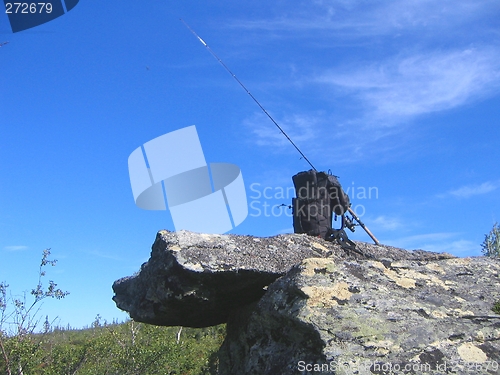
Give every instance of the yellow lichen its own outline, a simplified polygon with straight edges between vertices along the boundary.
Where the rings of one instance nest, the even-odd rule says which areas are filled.
[[[482,350],[471,343],[465,343],[458,347],[457,351],[462,360],[466,362],[473,363],[484,363],[488,359],[486,354]]]
[[[426,269],[427,268],[434,271],[438,272],[442,274],[445,274],[445,272],[442,267],[437,264],[433,263],[430,263],[426,265]]]
[[[470,264],[471,260],[471,258],[452,258],[454,259],[449,259],[445,261],[447,263],[451,265],[466,265]]]
[[[410,288],[415,288],[415,280],[413,279],[408,278],[404,277],[400,277],[395,271],[387,269],[384,269],[384,274],[392,280],[398,285],[402,287],[407,289]]]
[[[425,280],[428,285],[436,285],[441,287],[446,290],[450,289],[442,280],[433,275],[427,275],[420,272],[415,271],[411,269],[398,269],[395,271],[389,269],[385,269],[384,274],[396,283],[396,284],[405,288],[414,288],[416,283],[416,279]]]
[[[307,286],[300,289],[309,297],[307,303],[308,305],[315,306],[321,306],[327,308],[339,305],[338,304],[337,300],[349,300],[352,294],[348,289],[348,284],[344,282],[339,282],[330,287],[325,287]]]
[[[315,270],[325,269],[329,272],[333,272],[335,268],[335,264],[331,259],[317,258],[308,258],[303,261],[304,270],[303,274],[307,276],[313,276],[316,274]]]

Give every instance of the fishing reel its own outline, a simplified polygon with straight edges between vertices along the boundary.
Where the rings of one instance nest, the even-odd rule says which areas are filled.
[[[349,216],[345,214],[341,216],[341,229],[346,228],[350,230],[351,232],[355,232],[355,228],[358,224],[355,223],[353,217],[349,217]],[[337,215],[335,215],[334,218],[335,221],[337,221]]]
[[[355,228],[358,224],[355,223],[353,217],[350,217],[346,215],[343,216],[344,223],[344,227],[348,228],[351,232],[355,232]]]

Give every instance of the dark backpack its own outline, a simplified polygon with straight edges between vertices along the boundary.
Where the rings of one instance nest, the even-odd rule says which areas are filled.
[[[332,236],[338,231],[332,229],[332,215],[334,214],[342,217],[347,211],[350,205],[349,198],[342,188],[337,178],[330,174],[313,170],[305,172],[301,172],[292,177],[297,197],[292,199],[294,232],[317,236],[327,240],[333,240]],[[343,226],[340,230],[343,232]]]

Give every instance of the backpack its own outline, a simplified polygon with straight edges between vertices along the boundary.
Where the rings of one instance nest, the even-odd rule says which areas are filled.
[[[344,231],[344,215],[350,206],[349,197],[343,190],[341,185],[336,177],[326,172],[318,172],[314,170],[310,170],[305,172],[301,172],[293,176],[292,179],[295,187],[296,197],[292,199],[293,219],[294,233],[305,233],[312,236],[320,237],[326,240],[341,242],[349,241]],[[336,230],[332,228],[332,215],[342,216],[342,228]]]

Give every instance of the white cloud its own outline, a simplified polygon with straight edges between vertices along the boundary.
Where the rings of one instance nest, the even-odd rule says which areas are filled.
[[[354,0],[348,1],[340,0],[318,1],[313,2],[309,0],[295,5],[293,10],[279,8],[274,11],[280,16],[259,19],[234,21],[230,26],[240,28],[265,31],[268,36],[274,37],[276,32],[281,32],[282,37],[297,35],[293,32],[298,32],[305,36],[308,31],[324,33],[337,38],[347,38],[351,40],[358,38],[372,38],[387,35],[398,37],[402,33],[414,32],[424,37],[426,31],[446,30],[439,37],[449,37],[458,33],[463,34],[460,26],[499,11],[497,0],[487,0],[479,2],[475,0],[463,0],[459,2],[452,0],[442,0],[370,1]],[[479,32],[484,25],[479,24],[472,30],[467,30],[468,35]],[[273,10],[268,13],[273,15]]]
[[[476,256],[481,255],[480,245],[468,240],[458,239],[459,233],[443,232],[431,233],[409,236],[384,242],[389,243],[394,246],[406,249],[418,249],[436,252],[446,252],[460,257],[467,256]]]
[[[6,246],[5,245],[4,250],[11,251],[19,251],[28,249],[28,246],[19,245],[17,246]]]
[[[291,114],[285,116],[277,122],[287,135],[292,139],[294,143],[304,143],[315,139],[318,135],[319,118],[313,116],[297,114]],[[275,147],[290,146],[289,142],[277,127],[271,121],[268,117],[261,113],[257,113],[251,118],[247,119],[242,123],[255,135],[257,145],[262,146],[271,146]]]
[[[255,45],[261,46],[263,41],[275,38],[291,38],[309,55],[302,66],[300,60],[293,61],[293,72],[287,81],[286,89],[298,89],[316,100],[320,109],[333,108],[322,113],[291,110],[287,118],[279,121],[293,140],[314,157],[314,151],[336,144],[330,155],[337,163],[347,163],[375,154],[381,158],[396,158],[413,150],[405,144],[419,135],[409,129],[418,116],[453,109],[500,93],[500,48],[497,42],[500,34],[492,21],[497,14],[500,18],[500,4],[495,0],[476,1],[430,0],[378,1],[317,0],[299,2],[291,9],[283,9],[278,3],[272,6],[266,18],[236,21],[229,26],[245,30]],[[264,117],[255,116],[244,122],[253,129],[258,145],[283,146],[287,141],[277,129]],[[285,79],[281,78],[269,84],[281,90]],[[278,92],[277,95],[286,97],[287,93]],[[314,138],[314,132],[322,137]],[[290,56],[295,59],[292,50]]]
[[[398,219],[381,215],[370,221],[370,227],[373,227],[378,229],[379,230],[390,230],[390,231],[398,229],[402,227],[402,222]]]
[[[486,48],[427,52],[389,58],[382,61],[370,63],[368,67],[356,67],[346,66],[325,72],[311,79],[323,87],[328,87],[336,98],[352,99],[345,106],[357,105],[358,109],[357,113],[345,112],[343,121],[330,121],[327,114],[315,122],[319,124],[334,124],[322,128],[324,137],[329,139],[325,144],[336,144],[331,155],[337,163],[347,163],[376,155],[378,161],[389,157],[394,159],[412,152],[412,147],[406,147],[417,134],[410,129],[416,124],[413,120],[423,115],[459,107],[495,94],[500,90],[500,49]]]
[[[487,182],[477,185],[470,185],[464,186],[454,190],[449,191],[446,195],[451,195],[458,198],[468,198],[475,195],[479,195],[486,194],[495,190],[500,186],[498,182]]]
[[[419,247],[419,244],[427,243],[431,243],[447,241],[457,235],[456,233],[444,232],[440,232],[438,233],[431,233],[416,235],[408,236],[394,239],[389,242],[392,246],[395,246],[407,249],[424,249],[423,247]]]
[[[441,243],[431,243],[423,245],[425,250],[429,251],[440,252],[444,252],[452,254],[456,256],[462,257],[467,256],[477,256],[481,255],[480,245],[468,240],[456,240],[451,242]]]
[[[351,39],[346,46],[372,45],[371,38],[379,36],[383,38],[377,42],[383,49],[393,44],[396,38],[401,45],[398,51],[407,51],[405,55],[396,56],[389,59],[379,60],[375,54],[371,61],[357,62],[366,66],[358,69],[352,69],[353,60],[343,66],[336,66],[329,71],[317,74],[312,80],[350,92],[362,101],[368,108],[367,118],[377,114],[380,118],[408,117],[453,108],[464,103],[470,99],[500,87],[500,50],[493,41],[498,33],[486,19],[497,13],[500,17],[500,6],[493,0],[478,2],[474,0],[455,1],[449,0],[366,1],[323,0],[312,3],[308,1],[298,4],[294,9],[274,18],[236,22],[235,27],[266,31],[283,32],[285,37],[302,38],[304,31],[311,30],[311,43],[321,45],[320,50],[323,54],[331,48],[333,39],[347,36]],[[467,35],[471,35],[470,40],[453,36],[462,25],[474,25],[467,29]],[[416,32],[416,40],[396,34],[408,30]],[[455,47],[442,50],[443,38],[454,40],[444,45]],[[478,32],[484,28],[489,38],[482,38],[483,34]],[[413,49],[421,52],[407,52]],[[335,61],[342,61],[340,55]]]
[[[405,118],[456,107],[463,104],[468,100],[486,95],[492,91],[500,89],[500,51],[496,49],[467,49],[461,50],[430,52],[417,54],[406,57],[396,57],[389,60],[377,63],[373,63],[368,67],[354,70],[332,71],[319,76],[315,80],[320,83],[343,89],[346,93],[350,93],[359,98],[365,105],[365,109],[369,115],[379,121],[383,118],[383,125],[387,125],[387,120]]]

